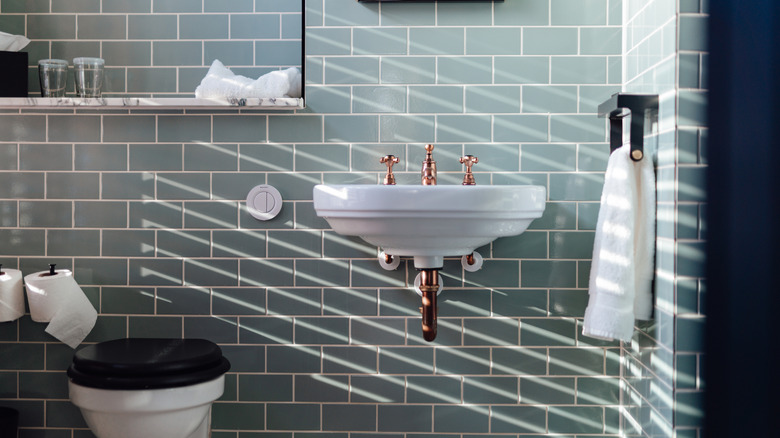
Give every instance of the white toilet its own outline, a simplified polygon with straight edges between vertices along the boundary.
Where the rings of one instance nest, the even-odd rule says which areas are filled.
[[[213,342],[201,339],[160,339],[130,338],[104,342],[88,346],[76,352],[68,370],[70,399],[80,410],[92,432],[99,438],[146,438],[155,437],[178,438],[207,438],[210,434],[210,414],[212,402],[222,395],[224,387],[224,373],[230,369],[230,363],[222,355],[221,349]]]

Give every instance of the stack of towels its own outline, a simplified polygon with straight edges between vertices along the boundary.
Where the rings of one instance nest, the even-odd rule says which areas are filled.
[[[214,60],[207,74],[195,91],[195,97],[201,98],[241,99],[250,98],[271,98],[292,97],[296,98],[301,96],[301,73],[296,67],[280,71],[274,71],[255,79],[235,74],[218,60]]]
[[[631,145],[624,145],[613,152],[609,158],[596,230],[592,263],[589,282],[589,302],[585,312],[583,330],[584,335],[600,339],[630,341],[633,334],[635,319],[648,320],[652,314],[652,284],[654,268],[655,214],[655,176],[650,156],[635,163],[629,156]]]

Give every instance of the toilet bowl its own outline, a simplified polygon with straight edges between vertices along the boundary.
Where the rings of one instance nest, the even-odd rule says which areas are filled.
[[[99,438],[208,438],[210,430],[210,413],[212,402],[222,395],[224,388],[224,374],[231,366],[216,344],[202,339],[159,339],[131,338],[104,342],[86,347],[76,352],[68,370],[70,399],[78,407],[94,435]]]

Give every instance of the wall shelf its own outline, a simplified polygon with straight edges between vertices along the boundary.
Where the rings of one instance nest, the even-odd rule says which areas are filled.
[[[95,109],[99,108],[114,109],[120,108],[127,109],[161,109],[165,108],[180,109],[184,108],[197,109],[231,109],[284,110],[299,110],[304,108],[304,98],[258,98],[236,99],[204,99],[181,97],[160,98],[128,97],[86,98],[66,97],[58,98],[20,97],[18,98],[0,98],[0,108],[88,108]]]
[[[276,43],[283,44],[277,51],[284,50],[294,54],[300,48],[300,61],[294,56],[265,63],[260,59],[253,63],[253,56],[244,61],[233,61],[227,66],[255,76],[278,68],[297,67],[301,73],[301,98],[196,99],[193,94],[196,83],[189,83],[195,79],[190,71],[185,81],[190,85],[182,86],[179,69],[202,69],[205,74],[215,57],[203,55],[203,44],[224,44],[232,40],[227,32],[223,37],[205,40],[194,39],[186,44],[200,43],[202,62],[178,64],[175,56],[151,62],[151,43],[138,44],[138,54],[131,49],[127,55],[149,60],[148,65],[128,63],[122,56],[106,56],[106,70],[116,70],[114,79],[105,98],[93,99],[77,98],[73,92],[73,74],[69,72],[71,95],[61,98],[41,98],[36,86],[28,83],[27,91],[22,92],[20,97],[0,97],[0,110],[16,109],[20,111],[57,109],[62,110],[137,110],[146,111],[163,110],[236,112],[241,111],[292,111],[304,109],[306,76],[305,67],[305,45],[306,13],[305,0],[293,0],[286,3],[277,13],[293,20],[284,20],[291,31],[282,38],[241,39],[241,44],[260,42],[274,48]],[[71,30],[57,39],[53,47],[51,40],[42,37],[32,38],[32,43],[45,48],[40,54],[36,48],[28,59],[28,81],[37,81],[37,62],[39,58],[70,58],[64,47],[81,47],[87,52],[79,52],[78,56],[100,56],[105,50],[104,40],[89,38],[87,42],[80,42],[80,33]],[[3,8],[2,16],[24,23],[28,15],[48,20],[50,18],[72,23],[82,19],[75,12],[63,13],[41,11],[33,7],[25,8],[25,2],[18,7]],[[176,88],[160,87],[160,83],[146,82],[152,78],[158,78],[157,72],[176,70]],[[201,21],[210,17],[223,17],[227,20],[228,14],[204,12],[175,13],[166,18],[173,18],[175,24],[180,14]],[[242,18],[261,17],[270,17],[269,12],[255,13],[236,11]],[[140,79],[127,87],[129,64]],[[117,19],[125,26],[125,20],[133,13],[118,13],[105,18]],[[300,36],[297,30],[296,15],[300,15]],[[90,9],[84,11],[92,14],[100,11]],[[287,3],[300,3],[299,8]],[[106,41],[120,41],[110,37]],[[91,33],[101,33],[95,28]],[[91,28],[97,26],[96,21]]]

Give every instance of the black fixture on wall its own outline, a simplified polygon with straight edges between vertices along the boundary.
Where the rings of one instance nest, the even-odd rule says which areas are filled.
[[[502,2],[505,0],[356,0],[362,2],[404,2],[411,1],[419,3],[422,2],[460,2],[464,1],[477,2]]]
[[[301,74],[301,97],[304,101],[304,106],[305,104],[306,75],[306,0],[301,0],[301,46],[301,64],[300,68]]]
[[[633,161],[640,161],[644,156],[644,135],[646,118],[657,121],[658,107],[658,95],[640,94],[616,93],[609,99],[598,106],[598,116],[602,118],[606,117],[610,118],[610,153],[623,145],[623,118],[631,115],[630,136],[630,156]],[[625,113],[623,109],[628,109],[630,113]]]

